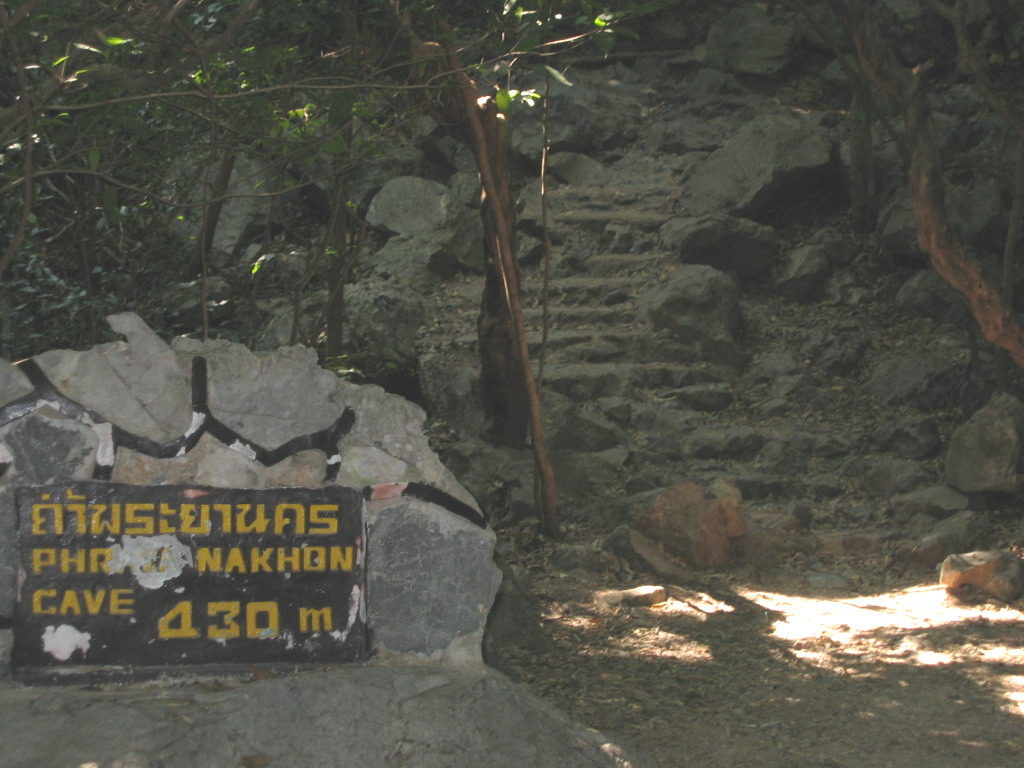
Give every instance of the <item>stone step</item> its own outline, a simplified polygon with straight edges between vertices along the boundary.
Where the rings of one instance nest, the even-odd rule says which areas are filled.
[[[678,184],[657,184],[625,186],[619,184],[603,186],[566,185],[551,190],[551,201],[557,206],[603,210],[631,206],[657,209],[666,212],[671,212],[678,199],[680,188]]]
[[[596,228],[602,231],[607,224],[632,226],[641,231],[655,231],[663,224],[677,215],[673,213],[632,208],[620,208],[605,210],[596,210],[588,208],[575,208],[558,212],[550,223],[551,229],[555,231],[564,230],[570,227],[581,227],[592,230]]]
[[[654,337],[649,330],[618,329],[606,330],[569,330],[550,330],[547,341],[548,360],[570,360],[578,362],[609,362],[628,358],[634,362],[644,359],[653,351]],[[476,333],[465,333],[455,339],[455,344],[458,349],[476,354],[478,350],[478,337]],[[538,329],[528,331],[527,338],[531,356],[535,361],[539,353],[543,333]]]
[[[548,312],[550,327],[555,328],[569,327],[576,328],[599,328],[619,324],[639,323],[643,321],[632,301],[609,306],[573,305],[549,305]],[[529,306],[522,309],[529,327],[539,328],[542,320],[542,308],[538,306]]]
[[[579,277],[556,278],[549,282],[547,293],[549,306],[582,304],[607,305],[619,304],[635,297],[645,284],[645,279],[640,277],[588,276]],[[539,306],[542,298],[543,288],[543,280],[535,279],[523,282],[521,292],[525,306]]]
[[[607,396],[629,394],[637,389],[652,389],[680,387],[706,380],[705,367],[698,363],[677,363],[657,362],[639,363],[621,362],[552,364],[545,367],[544,381],[546,386],[578,401],[588,401]]]
[[[629,253],[609,253],[595,254],[586,258],[583,263],[587,275],[600,276],[612,276],[619,275],[632,276],[662,266],[669,266],[675,262],[670,253],[658,251],[637,254]]]

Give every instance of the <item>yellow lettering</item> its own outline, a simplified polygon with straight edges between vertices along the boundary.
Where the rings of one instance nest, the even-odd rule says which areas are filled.
[[[34,535],[44,535],[48,533],[60,534],[64,534],[64,518],[63,505],[51,503],[45,504],[36,503],[32,505],[31,514],[31,533]],[[50,531],[46,530],[46,523],[47,511],[52,517],[52,521],[53,529]]]
[[[346,547],[339,547],[335,546],[330,548],[330,562],[329,569],[332,571],[338,570],[345,571],[351,571],[353,567],[354,555],[354,547],[350,546]]]
[[[270,559],[274,552],[274,548],[266,548],[262,549],[254,548],[250,552],[250,573],[269,572],[274,572]]]
[[[327,535],[336,534],[338,530],[338,520],[336,515],[339,509],[338,505],[314,505],[309,506],[309,527],[308,532],[312,534]],[[325,517],[326,513],[332,513]]]
[[[57,562],[57,551],[53,548],[46,548],[44,549],[33,549],[31,555],[32,571],[36,574],[40,573],[44,568],[56,566]]]
[[[320,609],[310,608],[299,608],[299,632],[329,631],[333,630],[332,607],[325,607]]]
[[[109,613],[115,615],[129,615],[134,613],[134,594],[132,589],[112,589],[110,595]]]
[[[123,531],[127,535],[153,535],[155,531],[155,522],[152,516],[139,517],[139,513],[152,512],[156,509],[154,503],[129,503],[124,505],[125,526]]]
[[[278,605],[274,602],[251,602],[246,605],[246,637],[254,639],[269,639],[277,636],[279,632],[279,612]]]
[[[240,548],[230,548],[224,570],[227,573],[237,572],[242,573],[246,573],[246,564]]]
[[[191,639],[199,637],[200,633],[193,625],[192,605],[190,601],[180,601],[158,620],[158,639]]]
[[[301,568],[301,550],[296,547],[291,548],[277,548],[277,572],[299,571]],[[290,555],[286,554],[290,551]]]
[[[121,534],[121,505],[117,504],[111,506],[108,517],[105,521],[103,518],[104,513],[108,511],[106,504],[95,504],[91,506],[92,512],[90,520],[90,535],[100,535],[104,534],[117,535]]]
[[[58,611],[59,615],[66,615],[70,614],[77,615],[81,615],[81,605],[77,593],[73,590],[66,590],[62,599]]]
[[[55,614],[57,611],[56,606],[43,606],[43,599],[56,599],[57,589],[44,589],[34,591],[32,597],[32,614]]]
[[[238,504],[239,509],[235,517],[235,529],[238,534],[251,533],[257,533],[261,534],[265,533],[270,522],[266,514],[265,505],[261,504],[255,505],[255,516],[251,521],[246,518],[253,505],[249,504]]]
[[[209,617],[221,616],[224,623],[219,625],[215,624],[208,627],[207,632],[208,636],[215,639],[229,639],[241,637],[241,628],[235,620],[241,611],[239,601],[223,601],[221,602],[209,602],[207,608],[207,613]]]
[[[199,513],[197,521],[196,509],[196,505],[192,504],[182,505],[180,513],[181,517],[179,532],[183,534],[196,535],[207,535],[211,532],[210,511],[210,505],[206,504],[199,505]],[[161,515],[163,512],[163,505],[161,505]]]
[[[106,589],[100,589],[95,591],[91,590],[84,590],[82,594],[85,604],[87,613],[93,615],[100,613],[107,595]]]
[[[86,554],[84,550],[60,549],[60,569],[62,573],[67,573],[71,572],[80,573],[86,572]]]
[[[327,550],[323,547],[310,547],[302,549],[303,555],[303,571],[325,571],[327,563]]]
[[[290,525],[293,534],[306,534],[306,516],[305,507],[300,504],[293,504],[285,503],[276,505],[274,512],[274,534],[283,534],[286,526]]]
[[[112,550],[109,548],[95,548],[90,550],[89,569],[89,573],[109,573],[109,563],[112,558]]]
[[[218,572],[223,570],[223,552],[222,548],[199,547],[197,550],[197,570],[201,572],[210,571]]]
[[[232,505],[228,504],[213,504],[213,510],[221,515],[221,530],[225,533],[233,533],[232,519]]]

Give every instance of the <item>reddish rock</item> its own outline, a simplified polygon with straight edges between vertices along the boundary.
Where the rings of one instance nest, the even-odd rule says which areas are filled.
[[[680,560],[693,567],[721,567],[729,561],[734,550],[735,540],[747,533],[748,527],[740,508],[742,499],[739,490],[726,483],[716,483],[709,494],[695,483],[688,482],[673,486],[663,491],[649,509],[637,515],[632,525],[646,537],[658,543],[668,557]]]
[[[939,580],[948,590],[953,591],[969,586],[1006,602],[1016,599],[1024,589],[1024,563],[1009,552],[997,551],[976,551],[962,554],[949,555],[942,563]]]

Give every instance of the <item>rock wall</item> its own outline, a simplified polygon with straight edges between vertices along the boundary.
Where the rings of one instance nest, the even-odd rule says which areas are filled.
[[[495,540],[471,497],[431,450],[421,429],[425,416],[420,408],[377,387],[353,385],[318,367],[314,351],[294,346],[259,355],[236,343],[181,338],[168,345],[132,313],[109,317],[110,326],[127,339],[83,351],[55,350],[17,364],[0,363],[0,619],[9,623],[14,608],[16,557],[13,488],[19,486],[96,479],[143,485],[182,483],[241,488],[312,487],[334,484],[360,489],[384,483],[399,484],[366,505],[369,532],[368,615],[372,646],[380,658],[406,655],[454,664],[479,664],[483,627],[501,577],[491,558]]]

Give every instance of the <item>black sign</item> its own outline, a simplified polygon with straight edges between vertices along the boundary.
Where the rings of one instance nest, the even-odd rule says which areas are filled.
[[[17,667],[100,665],[144,665],[276,662],[353,661],[365,659],[365,533],[360,492],[347,488],[243,490],[188,486],[140,486],[93,482],[16,489],[20,558],[12,663]]]

